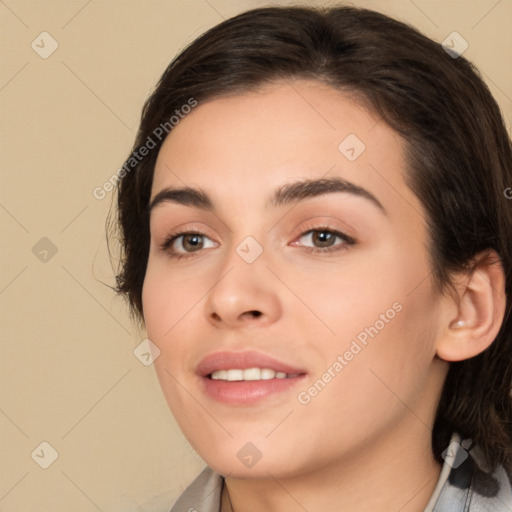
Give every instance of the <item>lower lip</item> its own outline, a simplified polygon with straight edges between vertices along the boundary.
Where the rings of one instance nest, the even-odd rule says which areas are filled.
[[[304,379],[305,375],[300,375],[298,377],[252,381],[234,381],[214,380],[207,377],[201,377],[203,391],[210,397],[221,402],[232,405],[248,405],[256,403],[270,396],[287,391],[291,389]]]

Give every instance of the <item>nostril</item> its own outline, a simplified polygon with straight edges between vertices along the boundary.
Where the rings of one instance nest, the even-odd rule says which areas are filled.
[[[242,314],[242,317],[250,316],[254,318],[258,318],[264,314],[260,311],[256,310],[249,310],[251,311],[247,311]],[[211,312],[211,318],[217,322],[222,321],[222,319],[220,315],[215,312]]]

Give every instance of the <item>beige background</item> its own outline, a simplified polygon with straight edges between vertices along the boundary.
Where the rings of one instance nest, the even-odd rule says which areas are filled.
[[[104,237],[104,223],[112,196],[97,201],[92,194],[94,188],[101,185],[119,168],[132,145],[142,104],[163,70],[177,51],[212,25],[247,8],[270,4],[262,1],[221,0],[113,1],[102,0],[46,1],[0,0],[1,59],[0,84],[1,161],[0,218],[2,237],[0,304],[2,313],[0,385],[0,512],[165,511],[203,465],[180,433],[165,404],[152,368],[144,366],[132,353],[145,335],[131,326],[125,307],[103,283],[113,283]],[[508,127],[512,118],[512,4],[511,0],[453,1],[352,1],[356,5],[371,7],[413,24],[439,42],[455,30],[470,43],[465,55],[477,64],[506,115]],[[30,47],[44,30],[58,42],[58,49],[45,60]],[[37,448],[45,440],[59,453],[56,461],[45,470],[36,463],[49,459],[48,448]],[[53,256],[47,241],[38,242],[45,236],[58,250]]]

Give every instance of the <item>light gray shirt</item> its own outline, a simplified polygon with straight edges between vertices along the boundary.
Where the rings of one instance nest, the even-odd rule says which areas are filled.
[[[512,476],[508,474],[502,466],[498,466],[493,473],[485,471],[481,454],[476,446],[472,448],[469,440],[462,441],[459,435],[454,433],[450,440],[450,444],[443,454],[444,462],[438,482],[431,498],[423,512],[512,512],[512,489],[511,482]],[[224,478],[206,467],[185,490],[172,507],[170,512],[220,512]]]

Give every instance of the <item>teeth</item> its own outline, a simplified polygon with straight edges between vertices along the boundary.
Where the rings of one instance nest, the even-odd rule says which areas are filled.
[[[258,368],[250,368],[245,370],[239,369],[218,370],[211,373],[211,379],[215,380],[238,381],[245,381],[268,380],[276,378],[281,379],[289,377],[298,377],[300,374],[292,374],[288,375],[284,372],[275,372],[274,370],[265,368],[262,369]]]
[[[261,380],[261,370],[258,368],[252,368],[250,369],[245,369],[243,372],[243,380]]]
[[[244,380],[244,370],[234,369],[229,369],[231,370],[227,370],[227,375],[226,379],[229,381],[237,381]]]
[[[270,369],[262,369],[261,372],[261,379],[264,380],[269,380],[274,378],[276,374],[276,373],[274,370]]]

